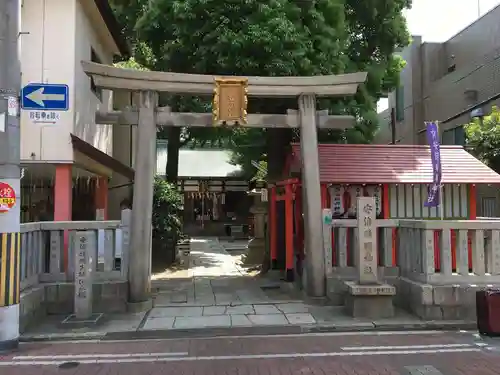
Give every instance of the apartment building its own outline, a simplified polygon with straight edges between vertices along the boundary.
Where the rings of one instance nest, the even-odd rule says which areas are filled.
[[[444,43],[423,43],[421,37],[414,36],[410,45],[401,52],[401,56],[406,60],[406,66],[401,74],[401,83],[399,88],[389,94],[389,108],[380,114],[381,128],[376,139],[377,143],[391,143],[390,109],[394,107],[396,118],[396,141],[406,144],[425,144],[424,122],[436,120],[440,122],[443,144],[464,144],[463,124],[469,123],[473,109],[479,109],[488,115],[492,105],[500,103],[500,20],[500,7],[499,5]]]
[[[492,105],[500,105],[500,7],[499,5],[444,43],[432,43],[422,42],[422,37],[414,36],[411,44],[399,54],[406,60],[406,65],[401,74],[400,86],[388,96],[388,109],[379,114],[381,126],[375,142],[387,144],[392,142],[394,137],[397,142],[403,144],[427,144],[424,121],[439,121],[441,136],[441,143],[447,145],[465,145],[465,135],[463,125],[469,123],[472,116],[490,113]],[[485,216],[500,216],[499,195],[496,186],[479,190],[478,205],[479,214]],[[395,134],[392,133],[391,120],[391,109],[395,118]]]

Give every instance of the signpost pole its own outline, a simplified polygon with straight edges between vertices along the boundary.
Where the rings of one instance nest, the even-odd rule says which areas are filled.
[[[0,351],[18,348],[19,338],[20,267],[20,127],[18,99],[21,86],[20,57],[19,48],[20,8],[21,4],[19,0],[2,0],[0,4],[0,113],[4,114],[0,119],[5,119],[5,126],[0,128],[0,145],[0,261],[1,265],[0,276]]]
[[[443,220],[444,220],[444,216],[443,197],[443,186],[442,182],[440,182],[439,189],[439,201],[440,219]],[[439,136],[439,123],[440,122],[436,121],[436,126],[438,134]]]

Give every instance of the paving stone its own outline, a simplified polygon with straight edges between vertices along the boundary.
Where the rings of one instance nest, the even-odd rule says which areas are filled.
[[[276,307],[281,311],[286,314],[291,313],[308,313],[309,311],[308,307],[305,304],[301,303],[286,303],[284,304],[276,304]]]
[[[226,306],[205,306],[203,309],[203,316],[223,315],[225,314],[226,310]]]
[[[253,325],[288,325],[289,323],[284,314],[273,314],[271,315],[247,315],[248,319],[252,322]]]
[[[149,318],[141,329],[142,330],[155,330],[172,329],[174,324],[175,318],[173,317],[163,317],[161,318]]]
[[[290,314],[285,314],[286,317],[290,324],[298,325],[303,324],[312,324],[316,323],[316,322],[312,315],[308,313],[292,313]]]
[[[254,305],[255,314],[262,315],[276,314],[280,314],[282,313],[276,306],[272,305]]]
[[[229,315],[215,315],[213,316],[187,317],[175,317],[174,328],[177,329],[188,329],[197,328],[220,327],[231,327],[231,319]]]
[[[252,323],[246,315],[230,315],[231,321],[231,325],[232,327],[243,326],[252,326]]]
[[[156,307],[152,309],[149,318],[170,317],[175,317],[179,316],[186,317],[193,317],[202,316],[203,308],[195,306],[193,307]]]
[[[254,314],[255,312],[253,305],[240,305],[238,306],[227,306],[226,310],[226,314],[233,315],[233,314],[238,315],[250,314]]]
[[[174,303],[186,303],[188,298],[187,295],[187,293],[176,293],[171,296],[171,302]]]

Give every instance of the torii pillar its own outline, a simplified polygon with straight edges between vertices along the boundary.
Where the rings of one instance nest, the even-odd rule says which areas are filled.
[[[140,91],[138,128],[136,140],[137,144],[135,156],[135,174],[133,196],[133,206],[130,233],[129,276],[129,311],[143,311],[148,308],[152,307],[151,292],[151,257],[152,235],[152,209],[156,155],[156,109],[158,102],[158,93],[151,91]]]
[[[324,296],[326,291],[325,270],[325,262],[322,249],[323,245],[321,195],[319,165],[319,157],[316,118],[316,97],[312,94],[301,94],[298,99],[300,118],[300,139],[302,167],[302,190],[305,199],[303,199],[304,215],[305,252],[306,268],[305,287],[308,295],[315,297],[320,297]]]

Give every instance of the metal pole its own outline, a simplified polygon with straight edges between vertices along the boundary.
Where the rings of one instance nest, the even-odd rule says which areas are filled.
[[[1,260],[0,279],[0,350],[10,350],[18,347],[19,339],[20,261],[20,169],[20,133],[18,101],[21,82],[19,43],[20,13],[20,0],[0,0],[0,115],[0,119],[5,119],[5,124],[0,124],[0,256]]]
[[[395,145],[396,143],[396,117],[395,108],[391,108],[390,116],[391,130],[391,144]]]
[[[443,197],[443,185],[444,184],[440,183],[439,190],[439,201],[440,219],[443,220],[444,220],[444,216]],[[440,147],[441,147],[441,137],[439,129],[439,121],[436,121],[436,126],[438,134]]]

